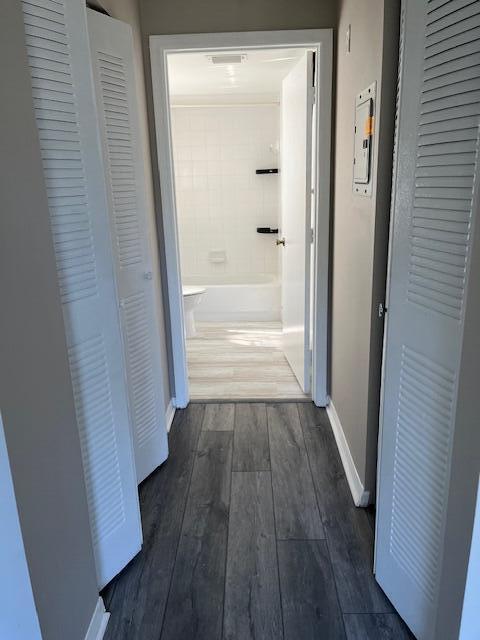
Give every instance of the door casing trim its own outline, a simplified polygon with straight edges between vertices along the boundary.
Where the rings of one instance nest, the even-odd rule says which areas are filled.
[[[189,390],[185,338],[182,290],[173,164],[167,64],[167,56],[172,53],[189,52],[193,53],[223,50],[234,50],[292,48],[310,48],[315,50],[317,63],[315,71],[316,135],[316,169],[314,193],[315,219],[313,246],[314,257],[313,290],[313,325],[311,329],[312,359],[312,379],[311,383],[312,399],[317,406],[327,406],[328,392],[330,298],[330,218],[331,202],[330,191],[332,108],[333,29],[295,30],[217,33],[209,34],[150,35],[150,51],[158,167],[161,195],[166,270],[173,367],[175,406],[179,408],[186,407],[189,401]]]

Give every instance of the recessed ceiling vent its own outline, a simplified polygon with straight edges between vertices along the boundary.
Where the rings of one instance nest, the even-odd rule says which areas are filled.
[[[217,65],[223,65],[240,64],[246,60],[247,56],[244,54],[215,54],[207,57],[212,64]]]

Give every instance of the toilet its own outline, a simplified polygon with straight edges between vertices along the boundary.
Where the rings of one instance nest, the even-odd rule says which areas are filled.
[[[206,290],[204,287],[198,286],[184,286],[182,287],[183,295],[186,339],[196,336],[196,331],[194,313],[195,308],[200,302]]]

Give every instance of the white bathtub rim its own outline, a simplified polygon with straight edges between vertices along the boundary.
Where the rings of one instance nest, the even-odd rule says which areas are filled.
[[[281,322],[281,313],[280,309],[276,310],[275,309],[263,311],[254,311],[250,312],[236,311],[231,312],[207,311],[203,314],[199,307],[195,312],[195,319],[198,324],[203,322],[210,323],[233,323],[237,322],[241,323],[246,322]]]
[[[259,280],[241,281],[234,280],[229,282],[227,277],[222,281],[210,280],[208,276],[202,277],[186,277],[182,279],[182,286],[195,286],[207,288],[228,287],[263,287],[280,286],[281,282],[278,276],[265,274]]]

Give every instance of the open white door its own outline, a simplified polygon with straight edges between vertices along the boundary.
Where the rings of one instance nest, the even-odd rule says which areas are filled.
[[[143,151],[140,136],[133,61],[133,44],[130,26],[93,10],[87,10],[94,81],[101,135],[105,175],[109,200],[110,225],[116,269],[116,285],[120,304],[127,377],[129,405],[134,436],[137,477],[139,484],[168,457],[168,447],[161,364],[159,327],[154,287],[159,285],[152,268],[153,259],[147,227],[147,202]]]
[[[125,377],[105,190],[92,83],[85,3],[75,0],[25,0],[22,4],[35,114],[42,156],[44,174],[51,219],[52,237],[56,256],[58,281],[63,311],[71,376],[80,438],[98,583],[101,588],[116,575],[140,549],[142,540],[135,466],[126,395]]]
[[[471,226],[478,215],[480,182],[478,164],[480,112],[480,3],[460,0],[406,0],[403,5],[400,85],[391,242],[389,293],[385,349],[377,516],[376,577],[385,592],[419,640],[445,637],[435,628],[442,564],[457,390],[472,242]]]
[[[313,52],[306,52],[304,57],[300,60],[284,79],[282,87],[281,117],[281,235],[284,242],[282,249],[282,301],[283,347],[285,355],[303,391],[308,394],[311,384],[310,313],[311,298],[310,289],[311,285],[312,201],[312,126],[314,95],[314,85]]]

